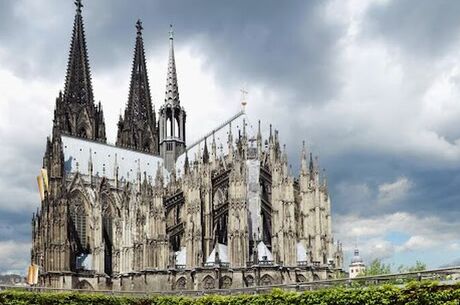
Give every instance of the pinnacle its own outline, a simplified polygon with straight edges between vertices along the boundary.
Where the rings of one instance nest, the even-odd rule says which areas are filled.
[[[180,104],[178,88],[177,76],[175,63],[174,46],[173,42],[174,32],[171,24],[170,29],[169,35],[170,43],[169,56],[167,74],[165,103],[167,104],[178,105]]]

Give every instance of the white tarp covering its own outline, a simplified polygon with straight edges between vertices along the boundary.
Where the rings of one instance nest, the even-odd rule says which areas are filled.
[[[88,270],[92,270],[92,254],[80,254],[80,255],[76,257],[76,267],[79,269]]]
[[[297,252],[297,261],[303,261],[301,262],[308,261],[308,258],[306,249],[302,243],[300,242],[298,242],[296,246]]]
[[[176,258],[176,265],[186,265],[186,247],[182,247],[180,251],[175,252]]]
[[[218,247],[219,259],[221,263],[229,263],[228,256],[228,246],[223,244],[218,243],[211,253],[208,257],[206,261],[206,263],[215,263],[216,249],[216,247]]]
[[[136,181],[138,170],[142,174],[142,180],[146,171],[147,178],[151,178],[154,182],[158,166],[163,164],[163,160],[161,157],[118,147],[112,145],[66,136],[62,136],[65,168],[65,173],[73,173],[78,172],[85,174],[89,174],[89,169],[90,153],[93,166],[93,175],[113,179],[115,178],[115,164],[118,164],[118,178],[130,182]],[[165,179],[170,176],[164,168]]]
[[[262,227],[261,211],[260,188],[260,184],[259,180],[260,172],[260,165],[259,160],[250,160],[252,159],[246,161],[248,177],[247,184],[247,190],[249,213],[249,229],[250,239],[252,240],[255,234],[256,237],[255,240],[261,240],[263,228]]]
[[[266,245],[261,241],[257,246],[258,256],[258,260],[261,261],[265,261],[263,260],[269,261],[273,261],[273,256],[272,254]]]

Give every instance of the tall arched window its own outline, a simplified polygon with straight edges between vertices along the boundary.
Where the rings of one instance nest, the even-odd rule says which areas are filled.
[[[216,216],[213,220],[214,222],[214,228],[215,242],[222,244],[227,245],[228,241],[228,227],[227,229],[228,223],[228,211],[222,213],[223,206],[227,203],[227,189],[220,186],[215,192],[213,196],[213,209]]]
[[[166,120],[166,137],[168,138],[172,136],[172,128],[171,119],[168,117]]]
[[[176,138],[180,137],[180,130],[179,121],[177,117],[175,118],[173,118],[174,126],[175,124],[174,128],[174,130],[175,128],[173,137],[178,137]]]
[[[79,130],[77,135],[80,137],[85,138],[87,138],[87,133],[86,129],[82,127],[83,128],[79,128],[81,129]]]
[[[113,247],[113,219],[115,214],[110,201],[106,195],[102,195],[102,237],[104,244],[104,272],[108,275],[112,274],[113,257],[112,253]]]
[[[70,208],[70,214],[73,230],[73,238],[77,245],[79,253],[89,253],[88,224],[88,216],[85,208],[83,199],[79,195],[73,199]]]

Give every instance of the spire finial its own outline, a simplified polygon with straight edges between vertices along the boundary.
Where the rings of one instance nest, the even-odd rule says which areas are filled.
[[[169,39],[169,55],[167,75],[166,91],[165,104],[177,105],[181,104],[180,103],[177,78],[175,62],[174,51],[174,32],[172,24],[170,24]]]
[[[75,3],[74,1],[76,8],[76,10],[78,14],[81,14],[83,5],[82,2],[82,0],[75,0]]]
[[[247,100],[246,100],[248,92],[244,87],[240,89],[241,95],[241,100],[242,110],[244,111],[247,104]]]
[[[138,36],[142,35],[143,25],[142,27],[142,22],[139,18],[136,23],[137,35],[140,35]]]
[[[174,31],[173,26],[174,25],[170,24],[169,37],[169,39],[173,40],[174,38]]]

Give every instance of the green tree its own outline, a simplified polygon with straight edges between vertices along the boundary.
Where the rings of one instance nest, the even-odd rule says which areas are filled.
[[[417,260],[414,266],[408,266],[400,265],[398,268],[398,272],[400,273],[413,272],[417,272],[426,270],[426,264],[418,260]]]
[[[370,265],[366,267],[365,271],[361,274],[359,275],[363,276],[367,276],[380,275],[387,274],[391,273],[391,268],[390,264],[386,264],[381,261],[382,260],[377,258],[372,261]]]

